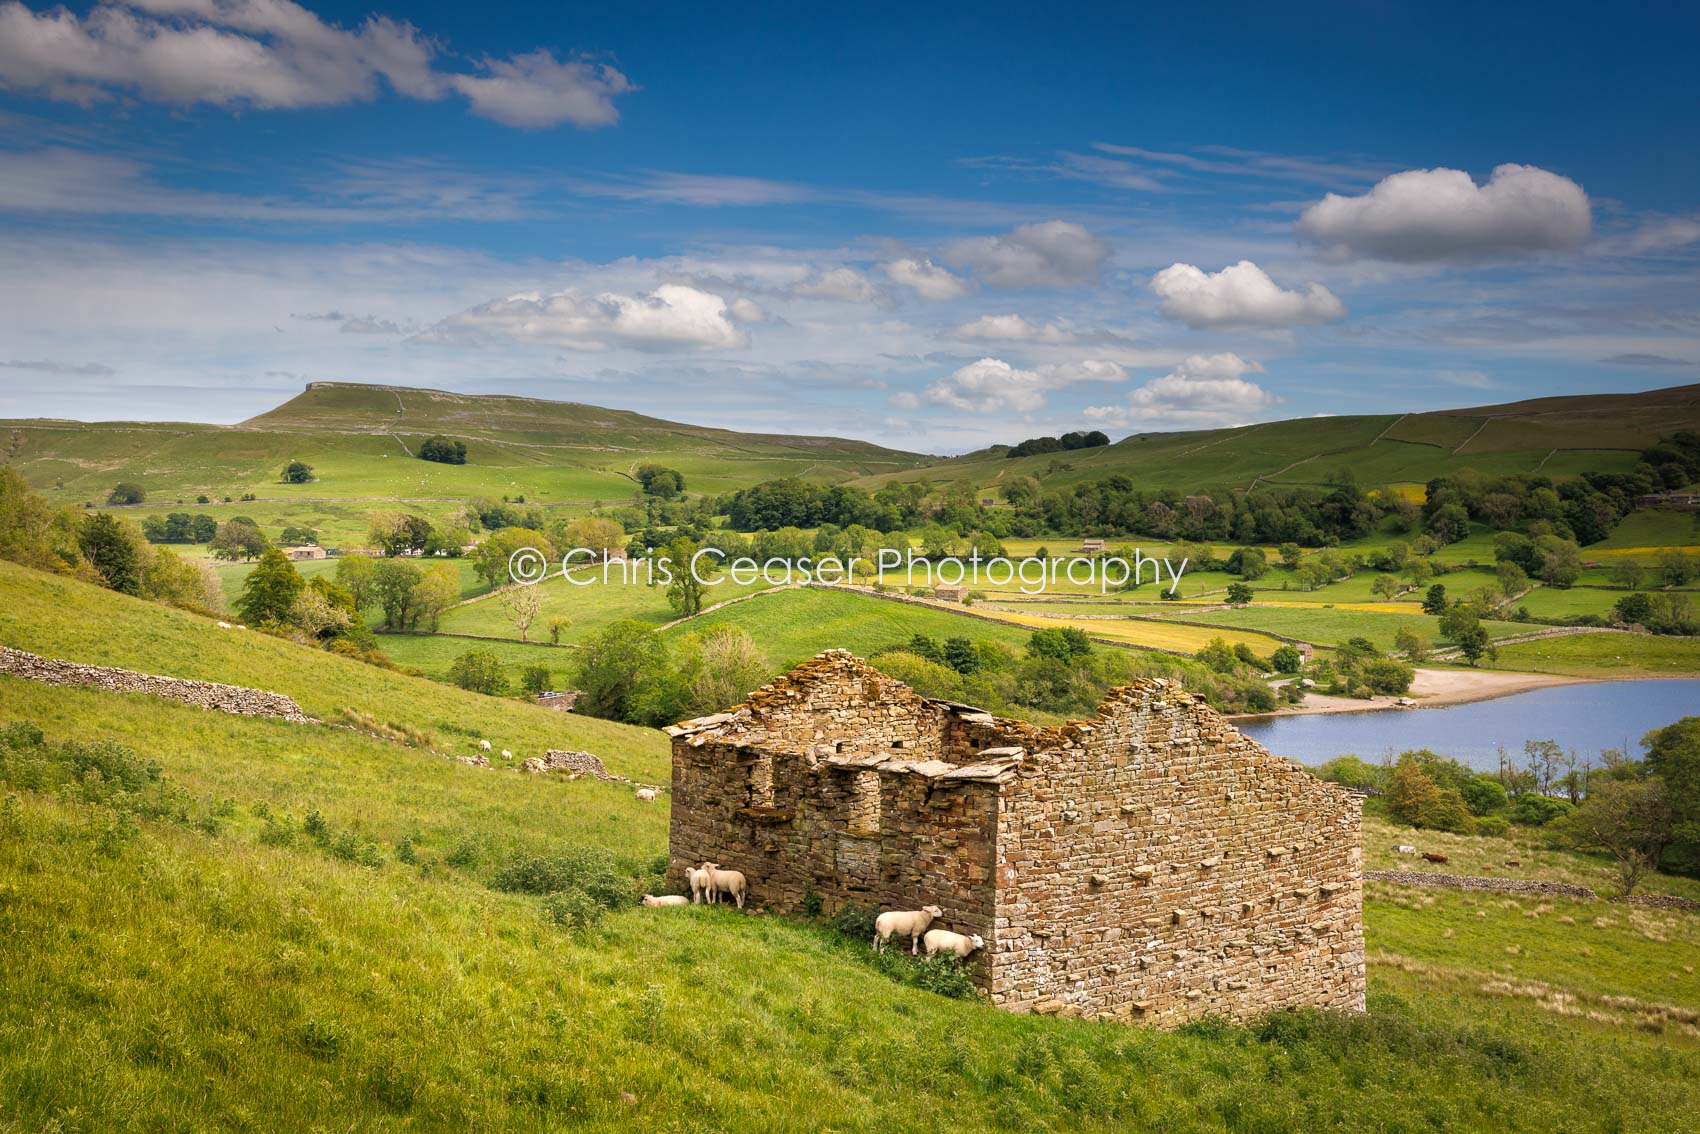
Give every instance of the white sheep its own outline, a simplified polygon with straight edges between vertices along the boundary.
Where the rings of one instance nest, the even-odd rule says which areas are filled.
[[[883,951],[885,941],[895,934],[899,936],[910,936],[912,940],[912,955],[918,955],[920,939],[935,918],[942,916],[942,909],[933,905],[928,905],[917,911],[892,911],[880,914],[876,919],[876,934],[874,945],[876,951]]]
[[[491,742],[486,739],[480,739],[478,742],[478,747],[485,752],[489,752],[492,747]]]
[[[701,869],[707,873],[709,888],[709,902],[717,904],[721,894],[729,894],[734,898],[739,909],[743,909],[747,885],[745,876],[740,871],[719,869],[718,864],[705,862]]]
[[[232,629],[233,627],[230,623],[223,621],[217,622],[217,627],[223,629]]]
[[[501,752],[502,759],[511,760],[513,759],[513,755],[511,751],[504,748]]]
[[[692,904],[697,904],[704,900],[711,900],[711,886],[708,871],[696,868],[686,868],[686,879],[691,891]]]
[[[659,907],[682,906],[690,904],[689,900],[683,896],[675,895],[654,896],[645,894],[640,901],[644,907]]]
[[[979,935],[965,935],[942,929],[934,929],[927,932],[924,937],[926,952],[929,957],[942,952],[954,953],[958,958],[965,958],[974,951],[984,947],[983,938]]]
[[[656,793],[654,789],[645,787],[637,790],[635,794],[638,801],[649,803],[654,801],[656,797]]]

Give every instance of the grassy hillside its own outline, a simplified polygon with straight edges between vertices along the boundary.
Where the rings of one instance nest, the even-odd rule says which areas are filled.
[[[337,720],[345,707],[368,713],[385,722],[406,722],[436,733],[443,745],[471,751],[463,728],[525,758],[548,748],[583,748],[601,755],[611,770],[650,780],[668,775],[665,738],[657,732],[584,717],[564,715],[516,701],[496,699],[397,674],[250,631],[220,630],[213,620],[151,604],[93,586],[0,562],[0,586],[8,600],[0,606],[0,643],[42,654],[87,663],[122,666],[172,676],[255,686],[293,696],[309,714],[327,721]]]
[[[666,804],[640,805],[626,788],[473,767],[331,725],[293,725],[0,677],[0,725],[33,721],[52,741],[112,739],[158,767],[188,822],[137,815],[93,778],[44,792],[35,756],[0,753],[0,1130],[589,1129],[890,1130],[930,1114],[957,1130],[1169,1130],[1700,1129],[1690,1098],[1700,1074],[1700,985],[1692,973],[1700,915],[1372,885],[1366,902],[1371,1012],[1366,1018],[1283,1015],[1249,1029],[1200,1024],[1174,1034],[1001,1012],[901,985],[822,925],[722,910],[620,910],[594,928],[560,929],[538,898],[491,888],[506,864],[566,844],[608,848],[637,883],[666,845]],[[664,780],[667,757],[661,735],[473,696],[1,563],[0,641],[49,654],[280,689],[323,717],[347,704],[427,730],[466,722],[517,751],[542,743],[590,747],[630,774]],[[776,657],[788,649],[785,625],[827,626],[860,649],[915,630],[914,618],[962,616],[814,589],[755,599],[739,607]],[[1508,842],[1421,834],[1471,868],[1521,856],[1531,874],[1597,883],[1599,861]],[[313,813],[372,849],[350,862],[301,833],[286,843],[273,836],[278,819]],[[1411,833],[1369,824],[1370,866]]]
[[[572,403],[352,384],[318,383],[276,409],[235,426],[45,421],[0,421],[0,431],[17,438],[20,448],[13,462],[37,489],[60,501],[104,500],[113,483],[124,479],[142,484],[152,505],[254,493],[260,501],[301,507],[338,502],[406,501],[426,505],[480,496],[524,495],[530,502],[556,505],[628,498],[637,493],[632,474],[637,465],[656,460],[683,471],[692,491],[716,492],[787,474],[835,482],[853,477],[913,467],[928,459],[862,442],[828,437],[751,434],[679,424],[634,413]],[[467,442],[468,464],[454,467],[413,458],[421,442],[438,432]],[[313,466],[316,480],[303,486],[278,484],[283,465],[298,458]]]
[[[1248,487],[1256,483],[1320,484],[1336,473],[1350,471],[1362,485],[1420,485],[1439,475],[1470,468],[1489,475],[1539,472],[1560,478],[1586,471],[1614,471],[1634,467],[1637,451],[1666,433],[1700,426],[1700,385],[1638,393],[1572,396],[1426,413],[1294,419],[1229,429],[1132,435],[1106,447],[1010,459],[981,452],[921,469],[881,473],[857,482],[870,489],[891,481],[924,480],[972,485],[978,496],[998,497],[998,481],[1025,474],[1053,487],[1120,474],[1151,488]]]

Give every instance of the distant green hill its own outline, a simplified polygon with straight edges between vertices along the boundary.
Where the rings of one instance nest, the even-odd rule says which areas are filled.
[[[1470,469],[1489,475],[1538,472],[1561,479],[1587,472],[1632,468],[1642,447],[1675,430],[1700,428],[1700,384],[1638,393],[1566,396],[1479,407],[1421,413],[1302,418],[1217,430],[1134,434],[1106,447],[1013,458],[984,450],[923,468],[877,474],[857,482],[870,490],[892,481],[924,480],[972,485],[982,497],[999,498],[999,481],[1025,475],[1055,486],[1122,474],[1150,488],[1249,487],[1257,483],[1320,484],[1336,473],[1350,471],[1362,485],[1420,485],[1439,475]]]
[[[359,384],[318,382],[277,408],[234,426],[144,422],[0,421],[0,435],[18,447],[12,461],[35,487],[58,500],[102,502],[114,482],[131,480],[144,486],[150,504],[253,494],[262,502],[414,500],[425,503],[478,496],[522,495],[537,503],[631,498],[638,488],[631,474],[640,463],[657,462],[684,472],[690,490],[711,493],[789,475],[830,482],[916,467],[935,459],[842,438],[745,433],[676,423],[629,412],[574,403]],[[453,466],[413,459],[421,442],[439,432],[468,444],[468,464]],[[282,466],[293,459],[313,465],[315,481],[301,485],[279,484]]]

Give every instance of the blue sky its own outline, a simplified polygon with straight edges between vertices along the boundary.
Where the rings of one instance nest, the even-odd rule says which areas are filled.
[[[1700,18],[1689,4],[1174,6],[622,6],[313,5],[277,0],[149,0],[64,8],[0,0],[0,415],[240,421],[321,378],[582,400],[738,429],[845,434],[936,453],[1088,426],[1118,435],[1326,413],[1383,412],[1700,382],[1700,87],[1689,75]]]

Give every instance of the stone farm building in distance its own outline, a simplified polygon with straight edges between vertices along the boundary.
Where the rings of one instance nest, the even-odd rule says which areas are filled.
[[[919,695],[844,651],[828,651],[782,676],[730,711],[673,726],[670,882],[682,886],[686,867],[706,860],[746,873],[753,904],[796,913],[812,893],[831,911],[846,903],[895,909],[941,906],[940,926],[986,939],[970,962],[976,982],[1005,1009],[1173,1025],[1212,1014],[1241,1020],[1284,1006],[1362,1010],[1365,996],[1359,799],[1249,741],[1200,700],[1161,680],[1145,680],[1113,692],[1093,720],[1043,728]]]

